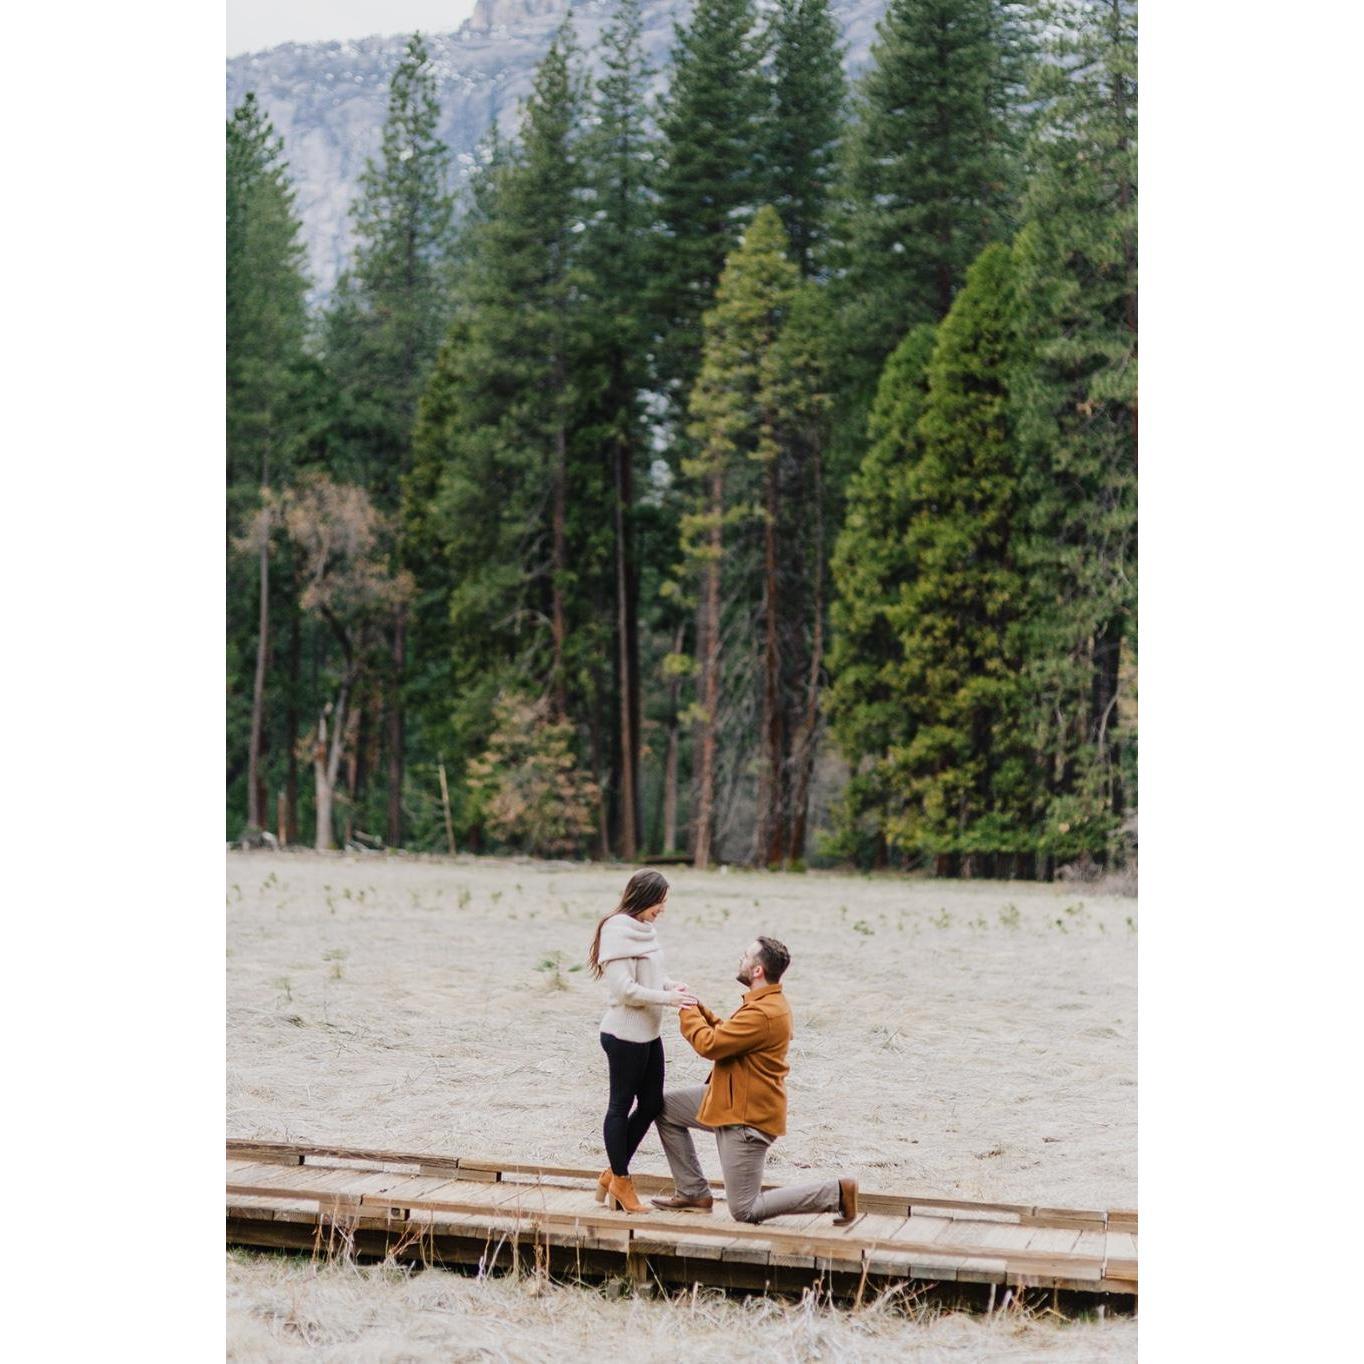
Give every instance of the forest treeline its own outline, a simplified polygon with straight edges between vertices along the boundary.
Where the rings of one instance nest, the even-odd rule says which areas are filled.
[[[799,868],[811,857],[957,873],[1048,876],[1064,863],[1121,860],[1136,799],[1136,6],[1122,1],[889,0],[864,76],[849,90],[828,0],[699,0],[677,31],[660,99],[642,52],[640,0],[618,0],[592,78],[568,16],[539,67],[514,140],[490,135],[458,206],[426,46],[414,35],[393,75],[383,138],[353,204],[354,254],[326,306],[313,313],[285,148],[251,94],[227,122],[228,836],[267,830],[291,841],[626,858],[669,854]],[[834,744],[850,772],[819,848],[809,832],[818,755]]]

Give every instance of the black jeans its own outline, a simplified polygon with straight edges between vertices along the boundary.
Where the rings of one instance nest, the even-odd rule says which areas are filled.
[[[599,1036],[609,1064],[610,1097],[603,1130],[605,1144],[612,1172],[619,1177],[628,1175],[630,1161],[648,1129],[663,1108],[664,1054],[661,1038],[645,1043],[626,1041],[604,1032]]]

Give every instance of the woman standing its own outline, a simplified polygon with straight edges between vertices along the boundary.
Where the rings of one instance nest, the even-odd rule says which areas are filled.
[[[654,924],[666,908],[670,885],[657,870],[642,869],[631,877],[616,908],[599,921],[587,959],[593,975],[606,980],[610,1003],[601,1023],[601,1044],[608,1058],[610,1094],[603,1130],[609,1165],[600,1177],[596,1197],[632,1214],[648,1211],[638,1200],[628,1171],[631,1158],[662,1107],[664,1083],[664,1053],[660,1034],[664,1010],[695,1002],[686,985],[666,979]]]

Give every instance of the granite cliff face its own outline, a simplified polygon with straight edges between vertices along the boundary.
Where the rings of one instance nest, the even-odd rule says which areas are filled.
[[[334,285],[352,246],[348,209],[366,158],[378,152],[390,77],[405,47],[405,35],[338,42],[284,45],[230,59],[227,64],[227,113],[252,90],[282,136],[297,195],[316,297],[324,297]],[[473,15],[455,32],[425,35],[435,69],[442,112],[441,136],[452,149],[457,180],[462,182],[473,168],[475,149],[494,120],[508,136],[515,131],[519,101],[529,93],[535,68],[570,5],[568,0],[478,0]],[[832,9],[843,33],[848,71],[855,75],[864,65],[885,0],[832,0]],[[643,41],[655,71],[655,88],[661,92],[676,21],[688,15],[692,0],[643,0]],[[579,45],[592,64],[613,7],[609,0],[581,0],[572,6]]]

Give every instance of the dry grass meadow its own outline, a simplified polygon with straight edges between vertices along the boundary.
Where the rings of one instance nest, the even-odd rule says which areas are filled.
[[[771,1177],[788,1182],[853,1171],[868,1188],[1063,1205],[1136,1206],[1136,901],[1076,886],[675,870],[669,908],[658,924],[669,969],[721,1013],[733,1009],[742,991],[732,974],[741,949],[761,931],[785,940],[794,960],[784,983],[794,1011],[789,1131],[768,1157]],[[596,1036],[604,992],[580,968],[596,918],[614,905],[628,868],[506,859],[234,853],[227,860],[227,1133],[232,1136],[342,1143],[589,1166],[600,1164],[606,1065]],[[229,1359],[409,1360],[568,1360],[641,1349],[691,1360],[1133,1360],[1137,1327],[1131,1318],[1063,1323],[1043,1311],[980,1317],[886,1304],[858,1310],[703,1294],[664,1301],[611,1296],[604,1289],[349,1265],[231,1251],[227,1259]],[[699,1083],[707,1066],[671,1030],[665,1031],[670,1083]],[[648,1134],[634,1168],[667,1172],[655,1133]],[[719,1175],[713,1147],[697,1143],[709,1172]]]

